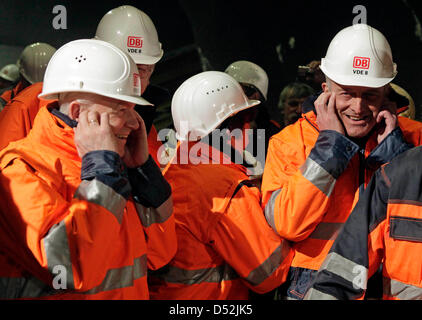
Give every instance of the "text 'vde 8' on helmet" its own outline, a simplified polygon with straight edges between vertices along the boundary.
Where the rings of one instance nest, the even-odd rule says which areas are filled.
[[[156,29],[150,17],[142,11],[132,6],[124,5],[111,10],[104,15],[97,27],[95,38],[112,43],[123,51],[127,53],[132,57],[136,64],[147,64],[149,65],[157,63],[162,57],[163,53]]]
[[[393,61],[391,48],[387,40],[382,33],[366,24],[355,24],[344,29],[337,33],[329,45],[325,58],[322,58],[320,68],[324,74],[335,82],[342,85],[359,86],[378,88],[383,86],[392,81],[397,74],[397,66]]]
[[[235,62],[231,64],[226,68],[225,72],[230,75],[240,83],[252,85],[258,89],[263,97],[267,100],[268,86],[269,81],[266,71],[258,65],[249,61],[244,60],[240,60]]]
[[[57,49],[46,43],[37,42],[32,44],[25,47],[20,56],[17,62],[17,64],[20,73],[28,82],[32,84],[43,81],[44,74],[50,59],[56,51]]]
[[[69,42],[58,49],[51,59],[47,67],[44,78],[43,88],[39,98],[50,99],[57,99],[59,93],[70,92],[84,92],[97,94],[103,96],[141,105],[152,105],[148,101],[141,97],[141,85],[137,67],[133,60],[129,56],[113,45],[104,41],[93,39],[82,39]]]
[[[177,139],[182,141],[191,140],[198,140],[206,136],[219,126],[223,121],[241,111],[259,104],[260,100],[249,100],[244,93],[239,83],[232,77],[224,72],[214,71],[205,71],[189,78],[178,88],[173,96],[171,106],[173,120]]]

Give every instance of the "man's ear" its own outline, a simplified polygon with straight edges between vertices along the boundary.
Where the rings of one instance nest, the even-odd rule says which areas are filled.
[[[321,85],[323,92],[329,92],[329,87],[327,83],[328,82],[323,82]]]
[[[81,112],[81,104],[76,101],[72,101],[69,105],[69,111],[68,116],[73,120],[78,120],[80,112]]]

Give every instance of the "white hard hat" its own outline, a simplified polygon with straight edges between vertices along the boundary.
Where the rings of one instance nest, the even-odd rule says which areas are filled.
[[[390,46],[386,38],[377,30],[365,24],[356,24],[342,30],[334,37],[329,46],[325,58],[321,58],[321,63],[320,68],[327,77],[342,85],[372,87],[377,88],[385,85],[392,81],[397,74],[397,67],[392,58],[392,54]]]
[[[269,80],[266,71],[258,65],[249,61],[244,60],[240,60],[233,63],[228,66],[225,71],[227,73],[237,80],[240,83],[244,83],[252,85],[256,87],[260,92],[265,99],[267,99],[268,87]]]
[[[9,64],[5,66],[0,70],[0,77],[4,79],[5,80],[12,82],[16,82],[18,80],[19,76],[19,68],[14,64]]]
[[[124,5],[111,10],[104,15],[97,27],[95,38],[112,43],[123,51],[127,53],[132,57],[136,64],[154,64],[158,62],[163,55],[163,51],[161,47],[156,29],[150,17],[142,11],[132,6]]]
[[[259,104],[260,100],[249,100],[244,93],[239,83],[232,77],[224,72],[214,71],[205,71],[189,78],[177,89],[172,99],[171,107],[174,124],[176,131],[176,137],[180,140],[197,140],[206,136],[219,126],[224,120],[240,111]]]
[[[46,99],[57,99],[59,93],[68,92],[86,92],[100,95],[141,105],[152,105],[141,96],[141,90],[140,79],[136,65],[132,59],[118,48],[107,42],[94,39],[82,39],[69,42],[58,49],[51,59],[47,67],[44,78],[43,89],[39,97]]]
[[[38,42],[32,44],[25,47],[20,56],[18,60],[17,65],[21,74],[26,80],[32,84],[42,81],[44,76],[45,71],[48,63],[50,59],[56,51],[56,49],[47,43],[42,43]]]

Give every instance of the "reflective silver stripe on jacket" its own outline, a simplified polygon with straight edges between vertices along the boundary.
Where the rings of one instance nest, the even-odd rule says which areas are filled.
[[[335,240],[341,228],[344,224],[342,223],[338,223],[320,222],[314,230],[310,235],[309,238],[323,240]]]
[[[330,196],[334,188],[336,180],[333,176],[317,163],[308,156],[305,162],[300,168],[300,171],[305,178],[309,181],[328,197]]]
[[[304,300],[338,300],[337,298],[329,294],[325,293],[313,288],[310,288],[307,292],[304,298]]]
[[[141,222],[144,227],[148,227],[155,223],[162,223],[168,220],[171,216],[173,212],[173,206],[172,197],[169,197],[160,207],[156,208],[149,207],[147,208],[140,204],[135,202],[136,209],[140,218]]]
[[[95,294],[106,291],[116,289],[133,286],[135,280],[139,279],[147,275],[147,256],[145,255],[135,259],[133,265],[108,270],[104,279],[101,284],[85,292],[78,292],[73,290],[75,286],[69,287],[63,291],[59,289],[55,290],[51,287],[48,286],[40,280],[34,277],[26,278],[21,277],[19,278],[5,278],[7,277],[0,278],[0,299],[6,299],[29,298],[35,298],[50,295],[67,293],[72,294]],[[71,278],[73,284],[73,275]]]
[[[326,270],[341,277],[346,280],[352,283],[354,288],[357,289],[366,290],[367,281],[368,277],[368,270],[367,268],[352,261],[334,252],[330,252],[325,259],[319,270],[319,272]]]
[[[61,222],[51,227],[48,233],[43,239],[44,246],[47,259],[48,268],[50,272],[54,274],[55,268],[56,266],[60,266],[66,270],[66,286],[69,290],[74,288],[73,275],[72,264],[71,260],[67,234],[64,219]]]
[[[401,300],[422,300],[422,288],[387,278],[383,277],[383,291],[385,295],[398,298]]]
[[[276,190],[272,193],[270,198],[266,205],[264,210],[265,216],[266,219],[268,224],[277,232],[277,230],[275,224],[275,216],[274,218],[275,212],[275,204],[277,196],[280,194],[282,189],[277,189],[279,190]]]
[[[278,246],[270,256],[270,257],[265,260],[261,265],[252,271],[250,273],[246,278],[247,281],[253,285],[256,286],[260,284],[273,274],[273,273],[283,262],[285,258],[288,254],[290,249],[290,245],[287,241],[283,241],[283,243]]]
[[[74,194],[74,198],[76,198],[100,205],[112,213],[117,219],[120,224],[122,222],[124,210],[126,203],[126,199],[122,196],[116,192],[110,187],[101,182],[96,179],[90,180],[92,181],[83,180]]]
[[[188,285],[199,284],[204,282],[211,283],[219,283],[223,281],[227,281],[236,279],[240,278],[236,271],[226,264],[217,267],[201,269],[196,269],[192,270],[180,268],[170,265],[166,266],[166,273],[161,274],[157,276],[169,283],[176,283]]]
[[[104,279],[101,284],[87,291],[83,292],[85,294],[94,294],[115,289],[119,289],[132,286],[134,283],[134,281],[147,275],[147,258],[146,254],[142,255],[142,256],[135,259],[133,265],[126,266],[119,268],[112,269],[108,270]]]

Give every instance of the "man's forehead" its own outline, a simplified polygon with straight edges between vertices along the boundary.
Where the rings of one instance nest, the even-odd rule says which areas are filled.
[[[378,93],[383,92],[385,88],[384,86],[382,87],[375,88],[373,87],[355,86],[344,85],[334,82],[335,85],[341,89],[345,91],[358,92],[371,92]]]

